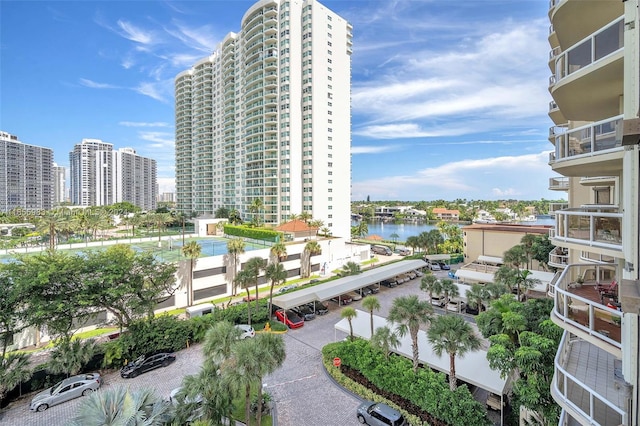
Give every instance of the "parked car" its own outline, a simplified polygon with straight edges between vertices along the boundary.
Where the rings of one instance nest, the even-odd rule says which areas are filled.
[[[255,332],[254,328],[250,325],[246,324],[238,324],[234,326],[241,331],[240,339],[252,338],[255,336]]]
[[[173,389],[170,393],[169,402],[176,407],[180,404],[189,404],[189,414],[187,419],[187,424],[190,424],[202,418],[204,414],[203,405],[203,401],[202,395],[198,394],[198,395],[192,397],[184,395],[182,388],[180,387]]]
[[[306,305],[302,305],[302,306],[294,308],[291,310],[306,321],[309,321],[315,319],[316,315],[313,310]]]
[[[396,283],[399,285],[403,284],[405,281],[405,277],[400,275],[398,276],[396,276],[395,279]]]
[[[443,262],[439,262],[438,264],[441,270],[450,270],[450,266],[447,264]]]
[[[428,264],[430,270],[435,271],[440,271],[441,269],[438,263],[436,262],[430,262],[429,265]]]
[[[372,290],[367,287],[365,287],[358,290],[356,291],[363,297],[365,297],[372,294]]]
[[[167,366],[176,360],[175,354],[171,353],[159,353],[149,356],[142,356],[121,368],[120,374],[122,378],[134,378],[141,374],[154,369]]]
[[[324,315],[328,313],[329,312],[328,305],[326,302],[321,302],[318,301],[307,304],[307,306],[318,315]]]
[[[370,285],[370,286],[365,287],[372,292],[371,293],[371,294],[375,294],[379,293],[379,286],[374,285]]]
[[[397,249],[396,252],[401,256],[407,256],[411,254],[411,252],[410,250],[405,248],[400,248],[402,249]]]
[[[385,404],[381,403],[377,403],[370,401],[363,401],[357,409],[357,418],[360,423],[372,426],[407,426],[408,424],[400,412]]]
[[[447,304],[446,309],[451,312],[455,312],[458,313],[462,312],[465,308],[466,307],[466,303],[464,301],[456,299],[451,299]]]
[[[478,305],[477,304],[475,305],[467,304],[465,307],[465,312],[468,314],[474,315],[478,315],[479,313]],[[483,309],[484,311],[484,306]]]
[[[350,296],[346,295],[339,295],[341,296],[337,296],[331,299],[332,301],[342,305],[348,304],[352,302],[352,298]]]
[[[287,285],[282,287],[276,291],[276,294],[281,294],[295,289],[298,287],[295,285]]]
[[[423,277],[424,275],[424,273],[419,270],[414,270],[414,274],[415,273],[417,277]]]
[[[392,288],[397,286],[397,281],[394,277],[394,279],[388,279],[381,281],[381,284],[387,287]]]
[[[275,312],[275,315],[278,320],[283,323],[290,328],[293,329],[302,327],[304,324],[304,319],[299,316],[291,310],[286,311],[281,309]]]
[[[433,306],[442,307],[444,307],[448,302],[446,298],[442,295],[433,295],[430,301]]]
[[[59,382],[55,385],[35,395],[32,399],[29,407],[31,411],[36,411],[41,412],[53,406],[81,396],[86,396],[99,389],[103,382],[99,373],[88,373],[70,377]]]
[[[407,275],[408,275],[410,279],[411,280],[415,279],[417,276],[417,274],[413,271],[411,271],[406,274]]]
[[[345,295],[351,297],[352,301],[357,301],[362,299],[362,296],[356,291],[351,291],[353,292],[349,292]]]

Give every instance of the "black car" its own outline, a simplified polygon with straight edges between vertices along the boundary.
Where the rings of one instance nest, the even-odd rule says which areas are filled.
[[[357,291],[362,297],[365,297],[372,294],[372,292],[368,287],[364,287]]]
[[[323,302],[315,302],[315,304],[310,302],[307,306],[318,315],[324,315],[328,313],[329,311],[328,306]]]
[[[440,265],[441,270],[450,270],[450,266],[447,264],[443,262],[439,262],[439,267]]]
[[[371,294],[375,294],[379,293],[379,287],[375,285],[373,285],[365,287],[371,291]]]
[[[295,308],[292,309],[293,312],[300,316],[306,321],[312,320],[315,319],[316,315],[313,310],[306,305],[302,305],[302,306]]]
[[[398,284],[397,280],[393,279],[387,279],[389,280],[384,280],[380,283],[383,285],[390,288],[396,287]]]
[[[126,365],[121,369],[120,374],[122,378],[133,378],[141,374],[154,369],[167,366],[176,360],[175,354],[171,353],[160,353],[148,356],[142,356],[130,363]]]
[[[468,314],[474,315],[478,315],[479,313],[478,305],[476,303],[475,305],[467,304],[465,308],[465,312]]]

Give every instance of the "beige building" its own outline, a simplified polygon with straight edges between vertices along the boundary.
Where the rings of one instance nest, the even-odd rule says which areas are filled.
[[[480,224],[476,223],[462,228],[463,232],[464,254],[465,263],[474,262],[482,256],[486,256],[498,258],[502,258],[504,252],[521,243],[522,237],[527,234],[548,235],[550,226],[534,226],[511,224]],[[539,269],[539,263],[534,260],[531,269],[535,270]]]
[[[560,268],[551,288],[555,304],[550,318],[565,330],[554,364],[554,377],[551,387],[552,396],[562,409],[559,425],[639,425],[639,320],[640,306],[638,209],[640,176],[639,146],[640,138],[640,24],[637,0],[605,1],[551,0],[548,14],[550,21],[549,90],[553,98],[549,106],[549,115],[553,123],[548,134],[552,146],[548,164],[560,177],[550,179],[549,189],[568,192],[568,207],[554,210],[556,224],[552,231],[552,243],[558,247],[549,256],[550,265]]]

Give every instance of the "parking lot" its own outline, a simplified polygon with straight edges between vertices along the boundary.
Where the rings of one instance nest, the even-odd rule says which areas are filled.
[[[329,302],[329,313],[305,323],[304,327],[284,333],[287,357],[282,367],[264,380],[266,390],[271,394],[276,406],[277,424],[281,426],[314,425],[354,425],[359,424],[354,414],[360,400],[333,384],[324,371],[320,351],[325,344],[345,338],[345,333],[334,331],[334,326],[340,319],[340,308],[335,302]],[[161,396],[168,399],[170,391],[181,384],[182,377],[198,372],[203,360],[199,344],[178,353],[176,362],[167,367],[152,371],[133,379],[121,379],[117,371],[106,375],[103,389],[124,384],[132,388],[151,387]],[[30,395],[15,403],[0,416],[0,424],[5,425],[46,426],[67,425],[73,418],[82,398],[53,407],[41,413],[29,412]],[[382,307],[377,315],[386,316],[395,297],[417,293],[422,298],[428,297],[420,289],[420,277],[393,288],[382,287],[377,295]],[[448,276],[446,271],[434,272],[440,279]],[[354,301],[350,306],[361,310],[361,301]]]

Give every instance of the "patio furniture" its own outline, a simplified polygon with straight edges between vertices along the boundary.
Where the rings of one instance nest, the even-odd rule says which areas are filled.
[[[601,293],[612,293],[616,291],[617,287],[617,282],[618,281],[614,280],[609,284],[601,284],[597,283],[595,287],[595,289]]]

